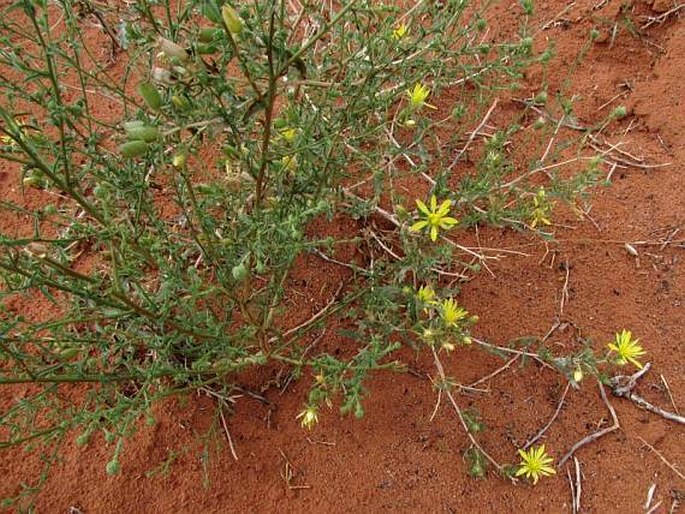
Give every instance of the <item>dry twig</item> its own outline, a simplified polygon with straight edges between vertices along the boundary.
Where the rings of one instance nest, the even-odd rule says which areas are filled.
[[[486,452],[470,431],[465,419],[462,411],[451,392],[447,387],[444,390],[453,407],[466,434],[473,446],[475,446],[482,454],[500,473],[504,474],[504,468],[492,457]],[[433,347],[432,349],[435,365],[441,380],[443,384],[448,384],[443,366],[436,351]],[[512,480],[516,480],[513,477]]]
[[[685,480],[685,476],[671,463],[655,448],[641,437],[637,435],[637,438],[653,452],[659,457],[661,461],[669,467],[677,476],[683,480]]]
[[[582,439],[576,443],[571,448],[558,463],[557,467],[561,468],[568,459],[580,448],[620,428],[619,421],[614,408],[609,401],[602,383],[598,382],[601,396],[611,415],[613,422],[611,426],[598,431]]]
[[[224,406],[225,402],[223,400],[219,400],[219,409],[220,417],[224,431],[226,435],[230,450],[234,460],[238,461],[238,458],[231,435],[228,426],[224,413]]]
[[[644,505],[644,509],[645,511],[649,511],[652,506],[653,499],[657,484],[653,483],[648,490],[647,497]]]
[[[450,165],[447,167],[447,172],[451,171],[458,162],[461,157],[467,150],[477,135],[482,129],[491,115],[498,103],[498,99],[496,98],[486,113],[484,117],[476,129],[472,132],[465,145],[457,154]]]
[[[619,375],[611,378],[610,381],[613,395],[619,397],[628,399],[640,407],[653,413],[657,414],[666,419],[680,424],[685,425],[685,417],[679,415],[655,406],[639,395],[633,392],[634,387],[637,385],[637,381],[648,372],[651,367],[651,363],[646,363],[642,369],[630,376]]]
[[[572,477],[570,467],[566,468],[568,478],[571,490],[572,498],[572,514],[579,514],[581,510],[582,481],[582,475],[578,459],[574,456],[575,474],[575,482]]]
[[[554,413],[546,424],[535,436],[530,439],[524,444],[523,449],[526,450],[541,438],[544,434],[551,426],[558,416],[564,406],[565,400],[571,385],[570,380],[567,384],[565,389]]]

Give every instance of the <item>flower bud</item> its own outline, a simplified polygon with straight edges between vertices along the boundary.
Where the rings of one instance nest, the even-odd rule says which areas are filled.
[[[113,459],[107,463],[106,468],[106,473],[111,476],[117,475],[120,471],[120,464],[117,458]]]
[[[76,437],[76,444],[78,447],[82,447],[86,445],[89,441],[90,437],[90,433],[89,432],[85,432]]]
[[[186,153],[181,151],[175,154],[172,159],[172,164],[175,168],[179,169],[181,168],[185,165],[187,157]]]
[[[627,114],[627,108],[623,105],[616,107],[612,112],[612,117],[617,119],[621,119],[625,117]]]
[[[574,371],[573,376],[573,380],[578,383],[583,379],[584,375],[582,369],[578,366]]]

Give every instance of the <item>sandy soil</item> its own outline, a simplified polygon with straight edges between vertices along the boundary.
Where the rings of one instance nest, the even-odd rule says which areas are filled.
[[[630,114],[604,136],[647,163],[672,163],[662,168],[629,167],[613,171],[612,186],[596,189],[590,220],[580,222],[571,216],[554,230],[558,241],[547,248],[537,238],[491,229],[479,232],[482,246],[518,248],[530,257],[510,256],[491,265],[494,276],[485,273],[463,287],[462,302],[481,318],[474,335],[501,344],[520,336],[545,334],[557,323],[562,323],[549,342],[573,349],[582,335],[604,345],[618,329],[629,328],[641,339],[653,368],[638,386],[640,394],[673,411],[660,376],[664,377],[678,406],[685,412],[685,274],[683,268],[685,229],[685,90],[685,22],[676,16],[647,28],[640,39],[622,29],[612,42],[610,31],[619,18],[621,2],[592,0],[535,2],[540,39],[554,40],[557,53],[548,76],[551,92],[560,87],[593,26],[603,31],[571,77],[571,90],[579,96],[575,113],[582,122],[593,123],[619,104],[627,105]],[[262,392],[270,404],[245,396],[238,400],[229,424],[237,452],[236,462],[221,438],[205,447],[201,439],[213,422],[213,401],[201,395],[157,405],[154,427],[143,427],[126,445],[120,476],[108,477],[104,470],[113,449],[96,437],[86,448],[77,448],[72,438],[62,449],[60,458],[38,499],[38,512],[136,512],[339,512],[358,511],[499,512],[571,512],[571,494],[565,471],[532,487],[496,478],[480,480],[467,477],[463,451],[469,445],[450,407],[444,401],[431,421],[437,395],[426,377],[435,373],[428,358],[403,353],[414,374],[376,376],[370,384],[365,418],[357,420],[326,412],[313,432],[304,432],[295,419],[307,392],[307,381],[285,386],[277,368],[266,369],[258,379],[274,384]],[[656,512],[668,512],[677,497],[685,495],[685,428],[639,409],[624,399],[612,398],[621,428],[577,452],[583,475],[582,512],[642,512],[649,487],[656,483],[655,502],[663,502]],[[497,459],[514,462],[516,448],[537,432],[555,411],[566,385],[558,375],[530,363],[524,368],[517,363],[482,385],[488,392],[457,395],[463,406],[477,408],[488,428],[480,440]],[[610,425],[612,420],[595,387],[589,380],[579,391],[571,390],[562,411],[543,439],[549,451],[558,459],[583,436]],[[323,307],[346,272],[311,256],[302,259],[290,283],[294,322]],[[450,375],[466,385],[496,370],[503,362],[470,346],[445,360]],[[4,450],[0,462],[0,497],[16,492],[20,480],[29,480],[40,467],[38,454]],[[35,207],[51,200],[43,193],[31,190],[21,197],[16,169],[0,163],[0,195]],[[632,15],[639,25],[667,10],[670,3],[659,1],[634,3]],[[503,32],[515,30],[519,11],[502,2],[496,14]],[[0,220],[1,231],[18,230],[27,221],[18,215]],[[326,332],[327,347],[346,344],[333,325]],[[319,228],[344,234],[357,229],[351,221]],[[18,299],[12,307],[30,314],[44,306]],[[638,258],[627,252],[624,242],[649,241],[636,245]],[[0,408],[18,391],[0,390]],[[526,84],[533,92],[541,77],[532,72]],[[167,474],[160,472],[171,451],[176,456]],[[560,312],[561,295],[566,280],[568,295]],[[503,101],[502,109],[515,109],[514,102]],[[676,466],[680,476],[663,461]]]

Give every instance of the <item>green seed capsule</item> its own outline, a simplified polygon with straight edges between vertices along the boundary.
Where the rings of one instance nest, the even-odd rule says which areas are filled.
[[[232,7],[228,5],[224,5],[221,9],[222,18],[226,26],[230,32],[234,35],[238,35],[242,32],[243,28],[242,20],[240,18]]]
[[[202,14],[210,21],[217,24],[221,24],[221,17],[218,8],[210,3],[204,3],[201,9]]]
[[[190,104],[188,100],[184,97],[180,95],[174,95],[171,97],[171,101],[175,108],[176,108],[183,111],[183,110],[187,110],[190,106]]]
[[[232,267],[232,273],[233,277],[236,281],[241,282],[245,280],[248,276],[248,272],[247,267],[243,264]]]
[[[138,87],[139,92],[150,109],[157,111],[161,110],[162,104],[162,99],[161,95],[157,89],[153,84],[149,83],[141,83]]]
[[[135,141],[139,141],[152,142],[159,138],[159,132],[157,128],[152,126],[146,125],[141,126],[133,127],[125,127],[125,131],[127,136],[129,140]]]
[[[71,347],[63,350],[59,352],[58,357],[60,361],[67,361],[72,359],[77,356],[79,352],[78,348]]]
[[[218,48],[216,44],[211,44],[199,43],[196,48],[198,54],[201,55],[207,55],[216,53],[218,50]]]
[[[141,156],[145,154],[148,150],[148,146],[146,142],[138,140],[139,141],[131,141],[124,144],[119,147],[119,150],[123,157],[128,158],[133,158]]]
[[[189,57],[188,53],[185,49],[174,42],[162,37],[158,38],[158,43],[161,50],[169,59],[177,59],[183,62],[187,61]]]
[[[209,43],[217,40],[222,32],[221,29],[213,28],[204,28],[200,30],[199,37],[199,41],[203,43]]]
[[[283,129],[287,127],[288,126],[288,122],[286,119],[282,118],[277,118],[274,122],[274,124],[275,128],[279,129]]]
[[[130,129],[132,129],[145,126],[145,122],[138,120],[131,120],[133,121],[124,122],[123,125],[124,130],[127,131]]]

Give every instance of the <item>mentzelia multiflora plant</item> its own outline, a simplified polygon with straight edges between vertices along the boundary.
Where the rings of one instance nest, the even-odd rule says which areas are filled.
[[[108,473],[117,473],[125,439],[138,428],[141,417],[154,424],[150,406],[159,399],[200,390],[217,400],[217,423],[224,419],[237,373],[271,364],[296,379],[309,369],[314,379],[300,422],[309,429],[319,421],[322,406],[339,401],[341,412],[363,416],[364,381],[371,371],[405,369],[392,356],[404,346],[446,353],[471,342],[470,328],[477,319],[458,303],[458,286],[498,257],[459,245],[457,231],[487,224],[553,237],[553,207],[566,201],[576,213],[584,211],[585,191],[600,179],[602,162],[583,147],[587,139],[527,120],[542,109],[551,116],[571,116],[572,104],[561,92],[554,101],[540,94],[523,102],[520,116],[485,136],[478,134],[498,104],[493,95],[503,88],[516,88],[530,65],[545,67],[553,52],[535,53],[526,16],[515,42],[491,42],[482,11],[465,1],[419,2],[405,13],[392,2],[352,0],[294,10],[291,2],[196,0],[181,3],[134,1],[109,8],[107,3],[89,4],[87,12],[97,18],[117,66],[98,58],[86,43],[83,2],[18,0],[0,16],[0,138],[0,159],[16,170],[24,187],[44,190],[52,205],[3,201],[1,211],[28,221],[19,233],[0,233],[1,299],[41,294],[60,314],[29,320],[1,305],[0,384],[33,383],[32,392],[2,413],[3,447],[31,443],[50,464],[64,437],[77,431],[80,446],[100,431],[113,447]],[[295,327],[281,326],[297,257],[307,253],[350,271],[354,278],[335,286],[326,307]],[[341,354],[320,350],[309,338],[334,318],[351,342]],[[309,230],[312,220],[356,219],[360,230],[332,238]],[[597,363],[585,354],[556,362],[564,374],[576,368],[590,372]],[[362,264],[338,260],[336,249],[349,244],[370,253]],[[82,403],[60,393],[72,383],[91,384]],[[642,354],[619,340],[615,350],[621,361],[633,361]],[[527,170],[513,165],[517,147],[526,147]],[[530,130],[548,138],[542,146],[525,142]],[[463,427],[481,426],[472,415],[459,412]],[[446,106],[438,101],[447,89],[460,101]],[[401,191],[428,189],[428,193],[405,198]],[[415,220],[405,206],[415,202],[419,209]],[[485,453],[471,453],[481,470]],[[395,230],[377,230],[379,218]],[[447,378],[439,384],[447,393],[452,384]]]

